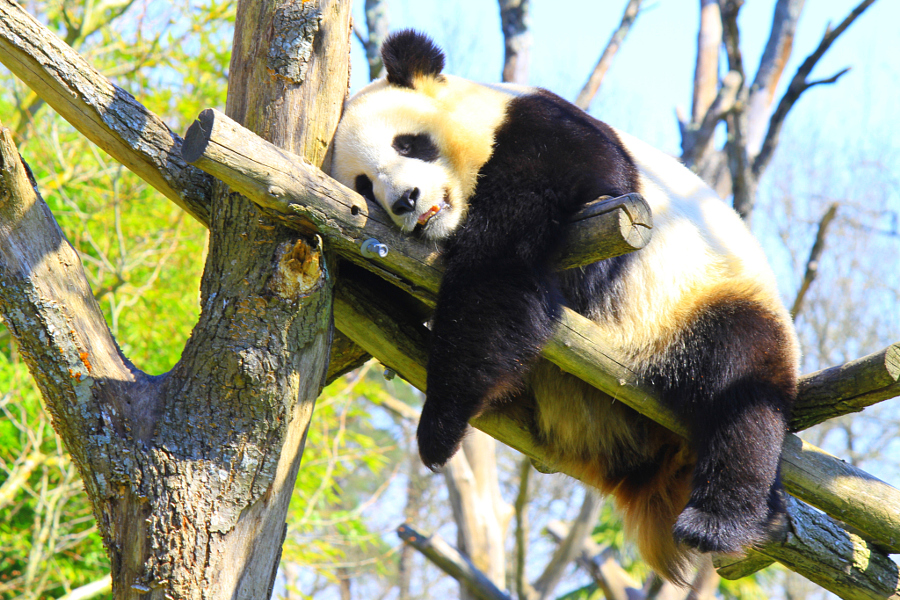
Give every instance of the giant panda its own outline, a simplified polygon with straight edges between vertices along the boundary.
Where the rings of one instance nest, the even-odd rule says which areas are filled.
[[[482,85],[442,73],[445,55],[428,37],[409,29],[389,36],[381,50],[387,77],[370,84],[348,100],[333,143],[332,176],[384,208],[403,232],[443,243],[446,268],[433,317],[426,397],[417,432],[420,456],[427,467],[439,468],[457,451],[471,417],[508,401],[534,404],[534,435],[558,468],[615,497],[628,529],[646,561],[665,578],[681,583],[696,551],[733,553],[768,540],[785,525],[778,460],[796,387],[799,353],[796,335],[761,248],[737,214],[695,175],[672,158],[594,118],[547,90],[510,85]],[[630,368],[656,388],[692,434],[689,442],[537,356],[555,327],[563,305],[588,317],[604,330]],[[585,204],[603,195],[617,196],[639,192],[652,209],[654,228],[650,244],[636,252],[560,273],[553,264],[569,218]]]

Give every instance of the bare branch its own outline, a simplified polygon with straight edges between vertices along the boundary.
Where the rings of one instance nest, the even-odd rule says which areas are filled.
[[[534,586],[541,600],[545,600],[550,597],[561,578],[565,570],[581,553],[585,541],[590,535],[597,522],[603,502],[594,490],[585,488],[585,496],[579,514],[570,526],[567,536],[561,541],[540,577],[535,581]]]
[[[37,451],[35,451],[25,456],[20,457],[6,475],[6,479],[0,486],[0,510],[2,510],[7,506],[14,501],[16,494],[21,487],[26,484],[32,472],[37,468],[50,462],[57,462],[57,457]]]
[[[108,594],[112,586],[111,578],[108,574],[107,576],[95,581],[79,587],[59,598],[58,600],[89,600],[103,594]]]
[[[759,151],[776,88],[791,52],[797,25],[802,12],[805,0],[778,0],[775,5],[770,35],[753,82],[750,88],[747,106],[748,122],[748,153],[753,156]]]
[[[722,22],[720,8],[717,0],[700,0],[700,25],[698,34],[691,119],[692,124],[698,123],[704,118],[717,95],[719,64],[719,50],[722,43]]]
[[[202,223],[207,224],[209,220],[209,191],[211,180],[209,176],[184,162],[180,153],[181,139],[169,129],[161,119],[146,109],[129,94],[111,83],[75,52],[12,0],[0,0],[0,61],[84,135]]]
[[[503,585],[506,578],[504,542],[507,522],[505,508],[497,504],[502,502],[497,479],[496,440],[480,431],[473,431],[463,439],[462,448],[448,462],[444,470],[454,519],[457,525],[457,548],[466,555],[494,584]]]
[[[819,223],[815,240],[810,252],[807,262],[804,276],[790,311],[792,318],[796,319],[802,306],[803,301],[807,292],[818,273],[819,261],[824,250],[826,233],[830,224],[836,216],[838,207],[838,203],[831,203]]]
[[[511,600],[509,596],[499,589],[463,555],[436,534],[426,537],[420,534],[407,524],[403,524],[397,530],[398,536],[406,543],[414,547],[443,571],[463,584],[478,598],[482,600]]]
[[[684,600],[714,600],[720,578],[713,566],[711,557],[707,555],[702,557],[701,563],[693,581],[691,582],[690,591]]]
[[[738,72],[742,79],[746,80],[743,64],[742,53],[740,47],[740,39],[739,28],[737,22],[738,14],[744,3],[744,0],[719,0],[723,29],[723,40],[726,50],[728,61],[729,70]]]
[[[750,159],[747,149],[747,124],[746,105],[748,90],[744,84],[737,95],[735,105],[726,118],[728,133],[725,150],[728,159],[734,208],[749,225],[754,207],[757,183],[752,173]],[[738,14],[744,0],[719,0],[722,9],[723,35],[730,70],[738,72],[744,82],[746,80],[740,44],[739,28],[737,22]]]
[[[529,57],[531,42],[531,35],[529,31],[530,23],[529,17],[531,0],[499,0],[501,27],[504,37],[505,54],[501,81],[522,84],[527,84],[530,61]]]
[[[516,518],[515,543],[515,559],[516,567],[515,576],[517,599],[522,600],[532,600],[537,597],[537,593],[528,581],[526,569],[526,561],[528,546],[528,533],[529,529],[527,511],[527,505],[529,498],[529,483],[532,470],[531,462],[528,457],[523,457],[520,462],[519,469],[519,487],[514,506]]]
[[[381,46],[389,32],[389,24],[386,0],[365,0],[365,14],[368,33],[364,41],[359,31],[354,28],[360,41],[364,46],[369,67],[369,74],[370,80],[375,80],[382,74],[383,66],[380,51]]]
[[[640,600],[644,598],[644,593],[640,584],[631,577],[612,556],[611,547],[602,548],[588,536],[583,542],[581,553],[577,559],[578,565],[585,569],[595,583],[603,592],[607,600]],[[547,526],[546,531],[558,544],[568,537],[569,526],[560,521],[551,521]]]
[[[798,69],[776,109],[769,120],[769,126],[759,154],[755,157],[752,167],[754,176],[758,179],[770,162],[778,143],[779,136],[787,115],[804,91],[815,85],[825,83],[833,83],[842,75],[847,72],[846,68],[833,77],[810,83],[807,79],[818,62],[834,42],[875,0],[862,0],[836,28],[827,30],[815,51],[808,56]]]
[[[631,28],[639,13],[642,0],[628,0],[624,13],[619,26],[614,32],[587,81],[574,103],[584,110],[588,109],[602,82],[605,75],[612,63],[613,59]]]

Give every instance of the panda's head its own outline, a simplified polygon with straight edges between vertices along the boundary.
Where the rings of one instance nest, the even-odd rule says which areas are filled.
[[[475,188],[478,171],[491,155],[495,129],[503,118],[510,95],[495,89],[443,74],[444,54],[429,38],[410,29],[390,35],[382,47],[382,57],[387,75],[363,89],[348,101],[335,135],[331,175],[340,182],[381,205],[403,231],[419,233],[434,240],[444,238],[454,231],[465,216],[469,199]]]

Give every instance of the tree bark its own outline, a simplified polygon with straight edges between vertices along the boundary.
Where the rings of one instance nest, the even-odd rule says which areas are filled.
[[[504,38],[504,65],[502,71],[502,81],[525,85],[528,81],[530,58],[531,36],[529,29],[530,23],[530,0],[499,0],[501,27]]]
[[[505,544],[506,534],[513,508],[504,502],[500,493],[496,457],[496,440],[480,431],[473,431],[465,438],[461,449],[448,463],[444,471],[448,486],[451,505],[457,528],[457,547],[496,585],[502,588],[506,582],[506,563]],[[464,588],[460,599],[472,597]]]
[[[79,467],[110,557],[115,598],[267,598],[271,592],[285,528],[284,521],[314,400],[324,382],[331,336],[332,264],[315,238],[309,241],[261,216],[253,205],[218,185],[207,216],[196,207],[192,212],[211,227],[210,250],[202,283],[202,314],[177,366],[163,377],[148,377],[120,354],[94,301],[77,258],[28,182],[8,138],[3,156],[5,189],[0,218],[2,234],[0,308],[41,388],[56,427]],[[346,91],[348,73],[349,3],[333,1],[275,4],[249,0],[239,4],[228,107],[234,115],[274,142],[322,167]],[[136,101],[124,102],[115,89],[94,110],[109,126],[110,150],[123,160],[143,153],[141,140],[123,144]],[[178,199],[186,182],[157,175],[169,172],[169,159],[146,161],[138,174]],[[6,42],[17,35],[3,29],[0,56],[13,54]],[[76,70],[71,77],[96,83],[90,72]],[[82,126],[92,118],[79,109],[72,119]],[[17,7],[5,1],[3,28]]]

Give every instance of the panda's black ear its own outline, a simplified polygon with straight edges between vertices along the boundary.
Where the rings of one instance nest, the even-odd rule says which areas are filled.
[[[440,48],[427,36],[411,29],[407,29],[390,34],[384,42],[381,48],[382,60],[387,73],[387,79],[389,83],[410,88],[414,87],[414,78],[424,76],[436,76],[440,74],[445,64],[445,57]]]

